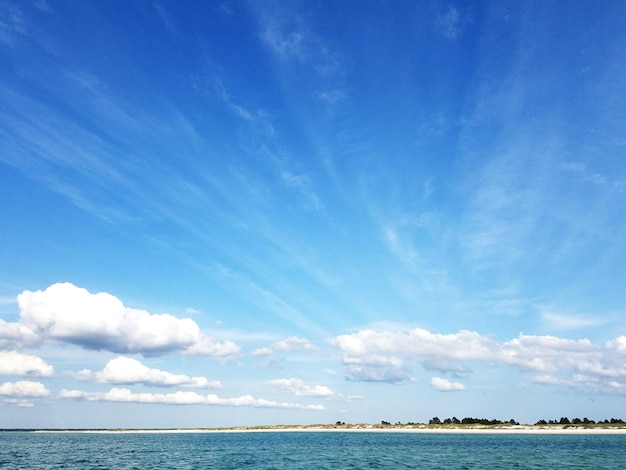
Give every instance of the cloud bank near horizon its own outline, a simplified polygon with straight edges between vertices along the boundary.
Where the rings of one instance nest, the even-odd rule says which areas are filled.
[[[154,404],[183,405],[204,405],[219,406],[268,408],[291,409],[302,409],[320,411],[325,409],[323,405],[305,405],[287,402],[279,402],[263,399],[257,399],[250,395],[232,398],[221,398],[214,394],[202,395],[196,392],[184,392],[180,391],[166,394],[154,393],[133,393],[130,389],[114,387],[107,392],[88,392],[77,390],[68,390],[64,389],[59,392],[59,397],[64,399],[96,401],[120,402]]]
[[[575,340],[550,336],[520,335],[508,341],[498,341],[491,336],[465,330],[449,334],[433,333],[420,327],[405,330],[380,330],[368,329],[334,338],[330,342],[341,350],[343,363],[350,378],[354,380],[401,383],[411,379],[410,372],[414,363],[419,362],[427,369],[464,376],[470,374],[467,363],[481,363],[487,366],[505,365],[514,367],[525,373],[538,373],[530,380],[535,383],[585,388],[598,392],[626,392],[626,336],[621,335],[601,346],[595,345],[588,339]],[[465,389],[464,385],[433,377],[432,385],[437,390]]]
[[[435,333],[422,328],[404,328],[387,324],[384,328],[372,328],[328,338],[328,344],[340,352],[347,380],[399,384],[418,381],[412,375],[415,365],[420,364],[425,372],[437,372],[449,377],[433,376],[429,382],[433,390],[445,392],[469,390],[462,380],[476,373],[472,367],[480,363],[484,367],[509,366],[528,376],[525,383],[570,388],[583,388],[600,393],[626,393],[626,336],[621,335],[603,345],[597,345],[586,339],[575,340],[550,336],[520,335],[507,341],[499,341],[491,336],[465,330],[449,334]],[[14,334],[11,338],[30,348],[48,342],[63,343],[90,350],[135,352],[148,358],[166,354],[187,355],[190,347],[206,340],[196,323],[189,319],[179,319],[170,315],[153,315],[145,311],[125,307],[119,299],[108,293],[93,294],[69,283],[52,285],[43,291],[25,291],[18,296],[20,324],[3,323],[4,332],[24,331],[22,340]],[[65,373],[80,381],[94,381],[101,384],[191,388],[224,388],[222,381],[171,372],[148,366],[136,359],[124,355],[109,360],[100,371],[84,370]],[[213,394],[201,395],[195,392],[151,393],[134,393],[130,389],[116,387],[107,392],[92,392],[64,389],[58,397],[96,401],[125,401],[138,403],[191,404],[268,407],[317,410],[325,407],[252,398],[248,395],[238,398],[220,398]],[[37,356],[14,350],[0,350],[0,375],[47,378],[55,376],[55,368]],[[51,395],[43,383],[27,381],[3,382],[0,391],[6,402],[33,407],[33,400]],[[293,352],[314,355],[320,351],[307,338],[289,337],[251,350],[247,355],[251,357]],[[299,397],[331,397],[337,395],[327,385],[307,385],[300,377],[270,379],[268,385]],[[247,354],[236,344],[228,340],[213,344],[214,348],[240,355]],[[220,353],[212,357],[219,360],[228,356]]]

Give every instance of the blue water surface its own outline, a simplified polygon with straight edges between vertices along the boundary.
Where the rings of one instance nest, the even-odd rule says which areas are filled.
[[[322,432],[137,433],[71,433],[0,432],[0,469],[18,469],[231,469],[445,469],[554,469],[558,468],[595,469],[626,469],[626,435],[579,435],[501,434],[449,434]]]

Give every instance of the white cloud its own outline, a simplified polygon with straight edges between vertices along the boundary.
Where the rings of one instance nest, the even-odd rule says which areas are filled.
[[[177,386],[193,388],[219,388],[223,385],[218,381],[210,381],[204,377],[191,377],[181,374],[175,374],[157,369],[150,368],[146,366],[139,361],[131,358],[121,356],[109,361],[102,371],[95,374],[96,379],[101,383],[118,384],[139,384],[168,387],[171,386]]]
[[[621,335],[614,340],[608,342],[607,344],[607,348],[612,349],[613,349],[617,352],[622,354],[626,354],[626,336]]]
[[[283,379],[275,379],[268,382],[272,385],[284,390],[292,392],[298,396],[312,396],[316,397],[331,396],[335,393],[327,387],[321,385],[309,386],[304,383],[303,380],[296,378],[287,378]]]
[[[252,357],[253,356],[267,356],[272,355],[275,353],[274,352],[271,348],[267,347],[263,347],[255,350],[251,352]]]
[[[31,355],[22,354],[15,351],[0,351],[0,375],[15,375],[22,376],[45,377],[51,377],[54,373],[54,369],[39,357]]]
[[[562,381],[551,375],[547,374],[544,374],[533,377],[531,380],[532,382],[540,384],[557,385],[563,385],[563,381]]]
[[[517,338],[504,342],[495,341],[492,337],[469,331],[462,331],[452,334],[436,334],[420,328],[416,328],[405,331],[376,330],[370,329],[336,337],[330,342],[340,348],[343,354],[342,359],[350,378],[354,380],[399,383],[408,379],[412,363],[419,361],[429,370],[468,372],[465,362],[480,362],[488,366],[502,364],[513,366],[523,371],[532,371],[543,373],[531,382],[567,386],[586,387],[595,391],[626,392],[626,337],[621,336],[603,346],[593,345],[588,339],[575,340],[550,336],[535,336],[520,334]],[[443,384],[439,381],[434,386]]]
[[[20,323],[10,323],[0,319],[0,349],[13,349],[18,348],[24,345],[35,343],[37,340],[37,336],[31,329]]]
[[[0,395],[12,397],[45,397],[49,395],[49,392],[43,384],[39,382],[29,381],[18,381],[16,382],[6,382],[0,385]]]
[[[436,377],[431,377],[431,384],[434,389],[441,391],[459,391],[467,389],[464,384],[457,382],[452,382],[444,378]]]
[[[203,356],[212,357],[218,360],[223,361],[231,359],[238,355],[241,348],[231,341],[217,342],[208,337],[205,337],[193,344],[183,351],[184,354],[192,356]]]
[[[450,368],[464,360],[485,360],[494,358],[495,342],[490,338],[471,331],[463,331],[453,334],[435,334],[419,327],[406,331],[377,331],[370,329],[336,337],[330,342],[342,350],[344,364],[348,365],[348,372],[355,380],[400,382],[409,379],[408,371],[410,367],[405,359],[429,359],[432,366],[445,359],[446,367]]]
[[[189,347],[199,335],[199,328],[191,319],[181,320],[167,314],[151,315],[146,311],[125,307],[119,299],[107,293],[92,294],[69,283],[59,283],[49,287],[44,291],[25,291],[18,296],[21,318],[21,322],[42,336],[80,345],[92,349],[105,349],[115,351],[139,352],[144,351],[156,352]]]
[[[272,355],[276,352],[290,352],[298,350],[314,350],[315,348],[309,340],[297,337],[296,335],[277,342],[268,347],[259,348],[251,352],[251,355],[256,356],[265,356]]]
[[[517,338],[504,343],[499,343],[490,337],[474,332],[463,330],[453,334],[432,333],[424,329],[414,328],[406,332],[398,331],[386,331],[364,330],[353,334],[339,336],[330,341],[344,352],[344,364],[365,363],[383,364],[385,360],[395,368],[401,360],[394,356],[426,360],[430,369],[436,369],[438,364],[443,366],[442,370],[463,370],[460,361],[472,361],[501,362],[527,369],[546,370],[565,362],[569,365],[579,360],[579,356],[591,353],[596,348],[587,340],[572,340],[546,336],[530,336],[522,334]],[[568,359],[563,356],[563,352],[569,352]]]
[[[60,283],[49,286],[45,291],[25,291],[17,297],[20,310],[20,324],[35,332],[41,339],[51,339],[81,346],[89,349],[110,351],[120,353],[140,353],[146,355],[155,355],[177,350],[182,350],[189,354],[215,357],[221,359],[238,354],[240,348],[231,342],[217,343],[202,334],[197,324],[189,318],[180,319],[168,314],[151,314],[146,311],[127,307],[117,298],[107,293],[92,294],[85,289],[77,287],[70,283]]]
[[[78,372],[70,371],[66,372],[65,375],[69,376],[77,380],[82,381],[92,380],[93,379],[95,375],[93,371],[86,369],[82,369],[84,370],[76,371]]]
[[[397,357],[373,354],[360,357],[344,357],[343,362],[346,366],[347,371],[350,377],[360,381],[371,382],[379,382],[400,383],[411,379],[409,374],[410,368],[403,360]]]
[[[195,392],[177,392],[165,394],[147,393],[133,393],[130,389],[116,387],[105,393],[99,392],[87,392],[76,390],[63,390],[59,393],[59,397],[69,399],[81,399],[92,401],[125,402],[182,405],[191,405],[196,404],[218,406],[244,406],[266,408],[325,410],[322,405],[304,405],[295,403],[281,402],[255,398],[250,395],[232,398],[221,398],[214,394],[202,395]]]

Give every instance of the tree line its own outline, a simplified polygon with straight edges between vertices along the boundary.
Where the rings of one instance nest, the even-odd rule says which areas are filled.
[[[435,417],[429,420],[429,425],[452,425],[465,424],[496,425],[503,425],[507,424],[512,425],[519,425],[519,422],[513,419],[506,421],[495,419],[478,418],[466,417],[460,420],[457,417],[447,418],[443,420],[437,417]],[[576,418],[570,419],[566,417],[561,417],[559,420],[554,419],[547,420],[541,419],[534,424],[537,425],[583,425],[606,424],[625,424],[624,420],[618,418],[614,418],[596,421],[586,418]]]
[[[428,421],[428,425],[517,425],[521,424],[516,419],[511,419],[507,421],[503,421],[498,419],[493,419],[466,417],[460,420],[456,417],[446,418],[442,420],[438,417],[434,417]],[[548,420],[542,419],[538,420],[534,425],[621,425],[626,424],[626,421],[618,418],[614,418],[595,421],[587,418],[576,418],[570,419],[566,417],[562,417],[559,419],[552,419]],[[406,423],[398,422],[394,423],[384,420],[380,422],[380,426],[423,426],[422,423],[410,421]],[[342,421],[337,421],[334,426],[344,426],[347,424]]]

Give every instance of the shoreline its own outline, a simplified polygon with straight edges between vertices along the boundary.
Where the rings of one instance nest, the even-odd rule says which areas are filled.
[[[4,432],[16,431],[43,433],[86,433],[119,434],[154,434],[233,433],[299,432],[343,432],[372,433],[459,434],[598,434],[626,434],[626,425],[603,427],[599,426],[553,425],[528,425],[524,424],[507,426],[495,425],[454,425],[450,426],[426,425],[395,425],[387,426],[361,424],[357,425],[279,425],[257,426],[245,426],[221,428],[202,428],[122,429],[29,429],[15,430],[5,429]]]

